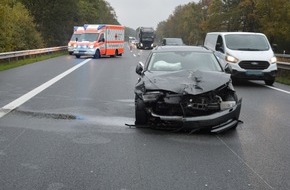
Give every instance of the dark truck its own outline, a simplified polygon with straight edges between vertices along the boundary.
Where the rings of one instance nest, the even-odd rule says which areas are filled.
[[[155,46],[153,45],[155,36],[154,29],[151,27],[138,27],[136,30],[136,37],[137,41],[136,45],[138,49],[151,49]]]

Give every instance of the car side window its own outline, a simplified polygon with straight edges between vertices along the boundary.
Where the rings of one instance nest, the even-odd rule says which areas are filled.
[[[162,45],[166,45],[166,39],[164,39],[163,38]]]

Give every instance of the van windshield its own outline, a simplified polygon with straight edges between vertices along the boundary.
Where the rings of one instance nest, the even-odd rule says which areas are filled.
[[[97,40],[99,36],[99,33],[85,33],[81,34],[79,41],[87,41],[92,42]]]
[[[265,37],[261,35],[251,34],[227,34],[229,35],[225,35],[226,47],[232,50],[253,51],[264,51],[269,50],[270,47],[269,46]]]
[[[76,39],[79,39],[81,34],[73,34],[70,40],[71,41],[76,41]]]

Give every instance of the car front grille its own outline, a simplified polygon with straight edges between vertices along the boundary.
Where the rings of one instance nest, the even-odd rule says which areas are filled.
[[[164,102],[160,102],[156,103],[156,105],[155,109],[153,109],[155,113],[162,115],[175,116],[173,115],[182,116],[202,116],[211,114],[216,112],[220,110],[219,104],[218,102],[206,96],[184,96],[180,102],[181,103],[173,104],[169,104]]]
[[[239,66],[244,69],[248,69],[259,70],[267,69],[269,66],[270,65],[269,62],[265,61],[243,61],[239,63]]]

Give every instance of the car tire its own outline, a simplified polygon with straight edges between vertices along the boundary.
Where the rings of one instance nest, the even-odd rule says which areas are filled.
[[[74,55],[77,57],[75,58],[80,58],[82,56],[78,55]]]
[[[135,101],[135,125],[145,125],[147,122],[148,118],[147,113],[145,109],[145,105],[143,100],[139,97],[136,94]]]
[[[95,55],[92,57],[95,59],[99,59],[101,57],[100,54],[99,50],[96,50]]]
[[[275,81],[275,79],[271,79],[269,80],[265,80],[265,84],[271,86],[272,86]]]

